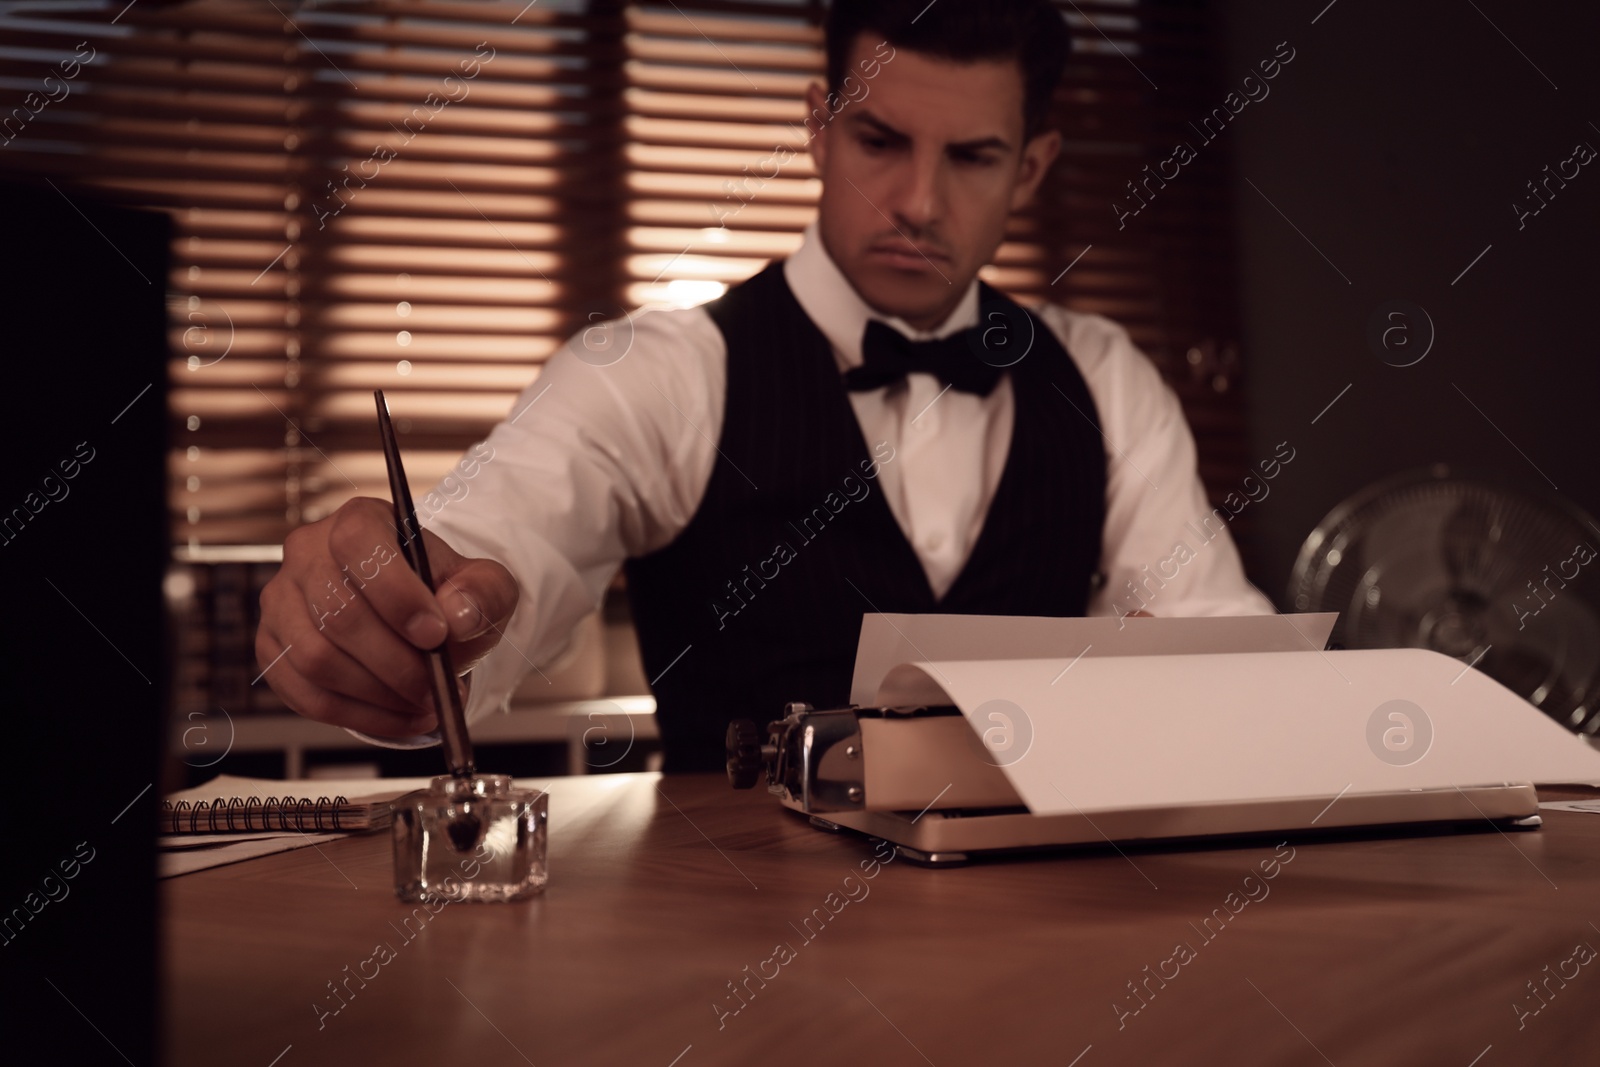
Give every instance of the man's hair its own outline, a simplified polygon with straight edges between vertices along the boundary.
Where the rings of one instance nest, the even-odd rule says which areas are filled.
[[[912,0],[832,0],[825,23],[828,86],[831,92],[841,91],[854,45],[862,34],[873,35],[895,47],[958,62],[1013,59],[1019,64],[1024,80],[1024,136],[1033,137],[1044,125],[1072,43],[1063,15],[1050,0]]]

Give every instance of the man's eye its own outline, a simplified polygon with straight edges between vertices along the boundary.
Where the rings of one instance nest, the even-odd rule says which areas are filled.
[[[873,151],[882,151],[888,147],[888,142],[886,138],[880,136],[870,135],[862,135],[859,140],[862,146]]]

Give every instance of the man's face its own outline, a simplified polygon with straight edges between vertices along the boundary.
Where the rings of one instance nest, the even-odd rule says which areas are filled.
[[[862,70],[870,69],[880,42],[865,33],[856,40],[848,72],[864,87],[817,131],[813,118],[812,156],[823,182],[818,225],[824,244],[856,291],[878,312],[899,317],[921,330],[939,325],[955,307],[979,268],[988,263],[1002,240],[1008,215],[1028,201],[1060,147],[1054,131],[1023,141],[1023,77],[1014,60],[956,63],[901,49],[879,65],[875,79],[862,80]],[[828,116],[825,91],[815,83],[806,93],[809,114]]]

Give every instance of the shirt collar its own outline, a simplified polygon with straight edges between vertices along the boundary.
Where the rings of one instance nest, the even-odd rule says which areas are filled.
[[[978,282],[975,278],[948,318],[932,331],[919,331],[900,318],[877,312],[864,301],[829,255],[820,236],[816,221],[804,230],[802,245],[784,262],[785,277],[796,300],[829,341],[842,372],[863,364],[861,345],[868,319],[879,319],[913,340],[939,339],[976,324],[978,317]]]

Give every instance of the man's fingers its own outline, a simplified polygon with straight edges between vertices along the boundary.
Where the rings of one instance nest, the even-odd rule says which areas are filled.
[[[270,653],[278,660],[268,673],[267,679],[275,692],[293,709],[307,718],[356,730],[373,736],[388,737],[408,737],[429,732],[437,727],[436,715],[415,707],[408,711],[399,711],[350,697],[322,686],[305,678],[294,665],[293,657],[296,650],[291,642],[287,656],[270,635],[258,636],[258,657]]]
[[[264,622],[256,635],[256,653],[266,665],[268,654],[284,653],[279,665],[285,665],[305,681],[340,696],[409,715],[429,709],[429,675],[421,655],[372,614],[353,605],[338,614],[343,624],[316,628],[303,611],[293,611],[293,605],[278,609],[269,625]],[[360,628],[366,643],[346,643],[354,631],[357,617],[363,618]],[[278,667],[266,674],[269,684]],[[358,656],[349,652],[350,647],[360,649]]]
[[[337,604],[331,612],[313,602],[311,615],[294,616],[281,621],[278,635],[296,646],[294,653],[308,658],[315,651],[317,660],[297,659],[302,674],[311,680],[349,695],[383,704],[369,694],[353,688],[355,676],[381,684],[415,706],[425,701],[431,687],[430,673],[422,654],[403,636],[390,628],[367,600],[353,595],[347,603]]]
[[[286,541],[283,567],[262,592],[256,653],[270,687],[294,710],[307,717],[382,737],[411,736],[437,728],[437,706],[423,649],[440,648],[451,636],[445,605],[454,613],[462,633],[477,635],[453,647],[470,650],[469,666],[500,638],[498,631],[516,604],[516,583],[500,564],[465,559],[436,537],[423,533],[436,587],[453,598],[445,602],[412,571],[401,552],[391,506],[383,500],[357,497],[323,521],[294,530]]]
[[[458,673],[467,672],[478,666],[483,659],[501,643],[501,634],[491,630],[481,636],[461,642],[452,643],[451,648],[454,667]],[[462,680],[470,681],[470,674]]]
[[[519,591],[515,580],[504,566],[494,560],[463,558],[429,535],[425,535],[433,564],[438,604],[448,622],[451,640],[460,642],[488,636],[498,639],[517,604]]]
[[[325,591],[338,598],[336,604],[353,599],[364,600],[389,628],[418,648],[435,648],[448,638],[450,631],[436,599],[410,568],[400,550],[394,526],[392,509],[382,501],[363,497],[340,508],[331,519],[327,535],[329,549],[338,570],[333,589]],[[314,596],[324,591],[307,590]]]
[[[386,638],[394,645],[394,658],[387,661],[394,666],[380,676],[347,653],[325,635],[313,629],[293,636],[285,659],[303,679],[340,696],[407,715],[416,714],[425,710],[429,689],[421,679],[424,673],[419,654],[389,633]]]
[[[410,715],[426,709],[430,692],[429,673],[422,655],[386,626],[358,599],[332,613],[323,613],[315,624],[305,605],[294,601],[292,592],[284,602],[275,594],[271,601],[270,625],[265,620],[259,633],[288,649],[286,660],[303,680],[342,696]],[[266,652],[258,635],[258,653]]]

